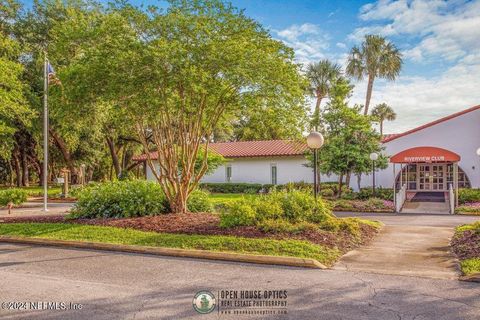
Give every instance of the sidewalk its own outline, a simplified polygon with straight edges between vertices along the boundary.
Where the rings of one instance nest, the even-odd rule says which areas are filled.
[[[454,231],[452,227],[403,225],[387,225],[371,245],[350,252],[343,256],[339,262],[335,265],[333,269],[360,272],[367,272],[394,275],[414,276],[444,279],[457,279],[459,275],[456,259],[450,251],[449,242]]]
[[[10,216],[8,213],[8,209],[0,209],[0,218],[7,217],[35,216],[55,215],[64,214],[68,214],[68,211],[73,207],[74,203],[49,203],[47,212],[43,211],[43,203],[33,202],[25,202],[21,208],[12,208]]]

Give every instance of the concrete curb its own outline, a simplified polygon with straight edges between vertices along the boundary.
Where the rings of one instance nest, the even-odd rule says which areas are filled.
[[[463,276],[462,276],[458,279],[462,281],[475,282],[479,282],[480,284],[480,273],[474,273],[474,274]]]
[[[171,248],[156,247],[114,244],[90,242],[70,241],[46,239],[34,238],[26,238],[6,236],[0,236],[0,242],[54,246],[58,247],[77,248],[88,249],[147,254],[165,256],[206,259],[213,260],[228,261],[261,264],[289,266],[308,268],[327,269],[327,267],[314,259],[278,256],[255,255],[231,253],[202,250],[181,249]]]

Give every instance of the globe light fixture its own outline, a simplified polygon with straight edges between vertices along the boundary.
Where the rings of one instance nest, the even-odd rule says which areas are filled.
[[[378,154],[374,152],[369,155],[371,156],[369,156],[372,161],[376,161],[378,158]]]
[[[315,150],[316,149],[318,149],[322,147],[324,143],[324,139],[321,133],[317,132],[311,132],[307,137],[307,143],[308,147]]]
[[[479,147],[476,151],[476,153],[479,157],[480,155],[480,149]]]
[[[307,145],[309,148],[313,150],[314,162],[314,196],[316,200],[317,198],[318,190],[317,169],[318,164],[317,155],[317,151],[322,147],[324,143],[324,139],[321,133],[317,132],[311,132],[307,137],[306,139]]]

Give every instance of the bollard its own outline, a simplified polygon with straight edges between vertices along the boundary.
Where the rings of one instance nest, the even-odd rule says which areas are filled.
[[[14,202],[10,202],[7,204],[8,212],[9,216],[11,213],[11,209],[12,209],[14,204],[12,203]]]

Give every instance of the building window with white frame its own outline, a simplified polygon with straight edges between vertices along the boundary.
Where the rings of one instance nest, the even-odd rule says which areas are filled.
[[[277,184],[277,165],[275,164],[271,164],[271,182],[274,186],[275,185]]]
[[[226,166],[226,180],[227,182],[231,182],[232,174],[232,169],[231,165],[227,165],[229,166]]]

